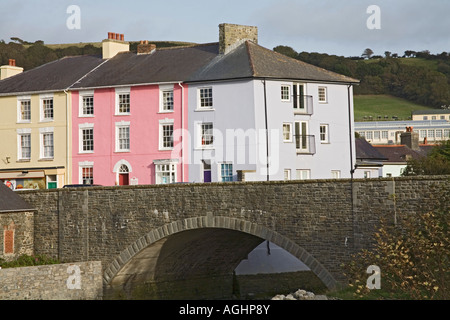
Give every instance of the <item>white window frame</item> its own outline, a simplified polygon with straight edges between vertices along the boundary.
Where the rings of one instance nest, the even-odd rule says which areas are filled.
[[[86,161],[87,162],[80,162],[79,165],[79,184],[84,184],[83,177],[83,169],[92,169],[93,172],[94,166],[94,162],[90,162]],[[92,180],[94,184],[94,176],[92,176]],[[93,173],[94,175],[94,172]]]
[[[118,116],[126,116],[131,114],[131,89],[129,88],[116,88],[115,93],[115,115]],[[120,95],[129,95],[129,112],[120,112]]]
[[[234,166],[232,162],[223,162],[218,164],[218,181],[221,182],[233,182],[234,180]],[[222,166],[224,165],[231,166],[231,175],[226,176],[222,175]],[[224,181],[225,178],[230,179],[232,180],[226,180]],[[229,171],[228,169],[227,171]]]
[[[95,113],[95,101],[94,92],[93,90],[91,91],[84,91],[79,93],[79,117],[82,118],[90,118],[94,117]],[[90,97],[88,98],[92,97],[93,103],[92,107],[93,111],[93,113],[91,114],[87,114],[83,111],[85,111],[84,106],[84,99]]]
[[[213,87],[211,86],[207,86],[209,87],[202,87],[198,88],[197,93],[197,110],[212,110],[214,107],[214,98]],[[210,90],[211,92],[211,105],[206,106],[202,106],[202,90]]]
[[[324,86],[319,86],[318,89],[318,99],[319,103],[326,104],[328,103],[328,87]],[[321,92],[322,90],[323,92],[323,93]]]
[[[319,130],[319,134],[320,142],[323,144],[328,144],[330,143],[329,130],[329,124],[321,124]],[[322,128],[325,128],[325,133],[322,133]],[[322,139],[322,137],[324,134],[325,139]]]
[[[86,123],[84,124],[80,124],[79,127],[79,153],[81,154],[85,154],[94,153],[94,145],[95,137],[94,128],[94,124]],[[83,131],[85,130],[92,130],[92,134],[93,138],[92,144],[93,150],[83,150],[84,148],[84,138]]]
[[[332,179],[340,179],[341,177],[341,170],[331,170],[331,175]]]
[[[178,161],[176,160],[156,160],[154,161],[155,167],[155,182],[157,185],[166,184],[176,183],[177,181],[177,171]],[[163,181],[164,174],[169,175],[169,179],[168,183]],[[168,168],[170,170],[162,170]]]
[[[284,102],[290,102],[291,100],[291,86],[287,84],[282,84],[281,87],[281,101]],[[286,97],[287,95],[287,99]]]
[[[173,150],[174,148],[174,130],[175,132],[174,124],[174,120],[172,119],[166,119],[164,120],[160,120],[159,123],[159,150],[162,151],[169,150]],[[165,147],[164,144],[164,127],[166,126],[172,126],[172,138],[173,146],[171,147]]]
[[[20,123],[31,123],[32,112],[31,109],[31,96],[19,96],[17,100],[17,122]],[[29,112],[30,118],[28,119],[23,119],[22,114],[23,116],[22,109],[22,102],[28,102],[29,104]]]
[[[292,92],[293,100],[293,104],[294,112],[296,112],[302,114],[307,110],[306,102],[302,99],[307,95],[307,87],[305,83],[294,83],[293,86]],[[297,95],[295,97],[294,95],[296,91]],[[304,88],[301,91],[300,88]],[[294,106],[296,102],[297,106]],[[296,89],[293,88],[295,87]]]
[[[197,144],[199,149],[213,149],[214,147],[214,123],[212,122],[199,122],[197,128],[198,132],[197,137],[198,135],[198,139]],[[205,125],[210,125],[212,126],[211,133],[212,139],[212,143],[208,145],[205,145],[201,142],[203,142],[203,126],[207,126]]]
[[[43,94],[42,96],[41,94],[39,98],[40,102],[40,122],[50,122],[54,121],[55,114],[54,99],[54,95],[52,94]],[[52,102],[52,116],[51,118],[47,118],[45,117],[44,102],[46,100],[51,100]]]
[[[292,123],[283,123],[283,129],[282,127],[283,133],[282,131],[283,138],[283,142],[287,143],[291,143],[293,140]],[[286,139],[286,134],[290,135],[289,136],[288,139]],[[285,131],[285,127],[289,128],[287,129],[289,130]]]
[[[284,169],[284,181],[288,181],[291,180],[291,169]]]
[[[55,141],[54,128],[41,128],[39,129],[40,133],[40,159],[43,160],[53,160],[55,156]],[[52,135],[52,156],[46,156],[45,153],[45,147],[44,141],[45,137],[48,133]]]
[[[117,122],[115,125],[115,152],[118,153],[126,153],[131,152],[131,127],[130,122],[122,121],[121,122]],[[129,147],[128,149],[124,149],[120,148],[120,129],[124,129],[122,128],[128,128],[128,143]]]
[[[173,113],[174,111],[175,106],[174,103],[174,86],[172,85],[162,85],[159,87],[160,93],[159,113]],[[164,97],[165,93],[171,93],[172,97],[172,109],[166,109],[166,105]]]
[[[17,132],[17,142],[18,148],[17,157],[18,161],[30,161],[31,159],[32,146],[31,143],[31,129],[18,129]],[[24,136],[28,136],[29,138],[29,142],[30,156],[28,157],[24,157],[23,154],[22,139]]]
[[[309,144],[308,138],[309,134],[309,123],[306,121],[295,121],[294,124],[294,133],[293,133],[295,137],[294,141],[295,141],[297,153],[302,153],[311,149],[311,147]],[[305,134],[303,134],[303,131],[305,131]],[[297,133],[297,128],[299,132]],[[304,137],[305,138],[300,138],[300,137]]]
[[[311,170],[307,169],[297,169],[296,172],[296,176],[297,180],[307,180],[311,179]]]

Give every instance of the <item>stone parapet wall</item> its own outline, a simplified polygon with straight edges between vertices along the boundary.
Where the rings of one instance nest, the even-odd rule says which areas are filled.
[[[219,228],[236,231],[271,241],[297,257],[322,279],[327,279],[325,270],[331,273],[336,280],[343,280],[341,264],[348,262],[357,250],[370,247],[373,242],[373,233],[377,228],[383,215],[392,220],[400,221],[405,214],[430,210],[439,202],[439,190],[449,185],[449,177],[417,177],[409,178],[352,180],[348,179],[277,182],[259,182],[192,184],[182,184],[155,186],[101,187],[36,191],[27,191],[20,194],[24,200],[37,209],[35,217],[35,253],[49,255],[65,262],[88,261],[101,261],[105,269],[120,256],[131,258],[146,246],[184,231],[195,229]],[[189,266],[202,257],[192,248],[193,255],[181,256],[180,265]],[[216,255],[211,259],[210,264],[222,265],[230,258]],[[231,232],[226,235],[232,240],[235,235]]]
[[[78,263],[16,268],[0,269],[0,300],[101,300],[103,296],[102,273],[102,267],[101,262],[82,262]]]

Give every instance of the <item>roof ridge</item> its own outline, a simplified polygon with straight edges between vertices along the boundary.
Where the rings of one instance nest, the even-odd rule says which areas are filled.
[[[249,43],[251,42],[254,43],[254,42],[247,40],[245,41],[246,49],[247,53],[250,67],[252,75],[255,76],[256,76],[255,68],[251,53],[250,52],[250,47]]]
[[[188,48],[201,47],[207,46],[218,45],[218,42],[213,42],[209,43],[197,44],[178,46],[166,47],[158,48],[157,46],[156,50],[159,51],[172,50]]]

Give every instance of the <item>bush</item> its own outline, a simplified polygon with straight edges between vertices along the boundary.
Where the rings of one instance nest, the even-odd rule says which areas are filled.
[[[415,300],[430,299],[441,299],[446,300],[450,299],[450,238],[449,233],[450,221],[448,195],[443,197],[439,208],[431,212],[421,213],[412,213],[403,218],[397,225],[386,220],[382,220],[378,231],[375,235],[375,245],[373,250],[363,250],[355,256],[351,264],[345,266],[346,274],[350,280],[349,286],[357,298],[368,298],[411,299]],[[367,280],[370,275],[365,272],[370,265],[375,265],[379,267],[381,272],[381,290],[369,290],[366,285]]]

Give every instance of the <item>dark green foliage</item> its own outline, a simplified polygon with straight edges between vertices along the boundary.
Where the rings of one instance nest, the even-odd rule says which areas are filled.
[[[11,261],[8,262],[0,258],[0,267],[5,269],[8,268],[24,267],[31,266],[48,265],[53,264],[57,264],[61,263],[57,260],[43,255],[35,255],[31,256],[27,255],[22,255],[15,260]]]
[[[369,94],[388,94],[420,104],[436,108],[443,106],[450,106],[450,55],[445,52],[434,56],[427,51],[418,52],[406,51],[402,59],[398,58],[398,54],[386,52],[384,57],[364,54],[368,59],[353,57],[349,58],[325,54],[303,52],[296,54],[295,50],[289,47],[279,46],[273,49],[278,52],[305,62],[360,80],[360,85],[355,87],[354,91],[356,95]]]
[[[427,175],[450,175],[450,140],[447,140],[434,148],[428,156],[417,160],[410,160],[402,175],[404,176]]]

